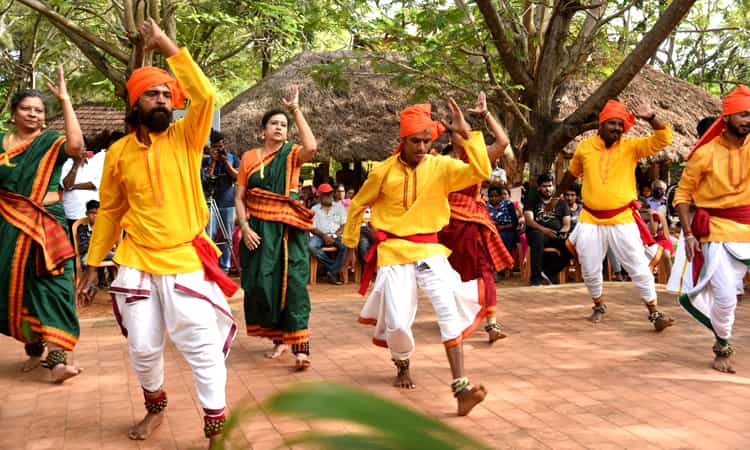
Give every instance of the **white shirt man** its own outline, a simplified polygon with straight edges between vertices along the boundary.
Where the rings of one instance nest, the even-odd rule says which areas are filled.
[[[69,158],[64,164],[62,170],[60,186],[64,192],[62,200],[64,210],[66,217],[69,221],[74,221],[82,218],[86,216],[86,203],[91,200],[99,200],[99,189],[104,165],[105,151],[100,152],[85,160],[85,162],[77,164],[73,158]],[[66,180],[73,170],[76,170],[72,180],[69,179],[66,187]],[[93,184],[87,189],[84,185],[88,183]]]

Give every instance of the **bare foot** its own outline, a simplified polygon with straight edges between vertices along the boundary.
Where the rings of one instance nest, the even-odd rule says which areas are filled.
[[[409,368],[405,369],[400,369],[397,374],[394,384],[394,386],[404,389],[414,389],[417,387],[411,378]]]
[[[604,316],[604,312],[594,310],[588,320],[594,323],[598,323],[601,322]]]
[[[80,374],[83,370],[82,368],[78,368],[74,366],[70,365],[62,364],[58,364],[51,370],[54,383],[61,384],[66,380],[70,378],[74,377]]]
[[[473,387],[470,389],[466,389],[457,395],[458,407],[458,416],[466,416],[474,407],[485,399],[487,392],[483,385],[479,384],[478,386]]]
[[[133,440],[146,440],[159,426],[163,419],[163,411],[157,414],[147,413],[147,414],[142,421],[130,428],[128,433],[128,437]]]
[[[716,355],[712,365],[715,370],[725,373],[736,373],[731,360],[731,356],[720,356]]]
[[[305,371],[311,366],[311,362],[309,356],[303,353],[296,354],[295,369],[298,371]]]
[[[489,343],[492,344],[498,340],[505,338],[507,335],[496,329],[492,329],[488,331],[489,337]]]
[[[29,357],[29,359],[25,361],[21,367],[21,371],[24,372],[28,372],[35,369],[41,365],[42,358],[40,357]]]
[[[661,315],[654,320],[653,324],[656,331],[660,332],[669,327],[674,325],[675,321],[673,318],[665,315]]]
[[[271,352],[267,352],[265,355],[266,358],[272,359],[276,359],[283,355],[288,349],[288,346],[284,344],[277,344]]]

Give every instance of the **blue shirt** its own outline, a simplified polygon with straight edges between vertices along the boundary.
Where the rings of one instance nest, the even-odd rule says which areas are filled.
[[[515,225],[519,222],[516,213],[515,208],[511,200],[502,200],[496,209],[489,201],[487,204],[489,214],[494,223],[498,225],[504,225],[511,224]]]
[[[235,194],[235,184],[234,180],[225,167],[223,162],[217,160],[214,169],[214,175],[216,178],[216,189],[214,194],[214,198],[219,208],[228,208],[234,206]],[[210,165],[211,161],[210,155],[204,155],[201,167],[201,179],[203,184],[204,194],[208,196],[208,189],[206,172]],[[240,160],[227,150],[227,159],[233,168],[238,169],[240,164]]]

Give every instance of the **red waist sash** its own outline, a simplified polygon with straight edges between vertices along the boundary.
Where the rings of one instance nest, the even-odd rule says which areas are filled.
[[[426,243],[439,244],[437,233],[422,234],[418,234],[407,236],[398,236],[387,232],[376,230],[374,234],[375,236],[375,241],[368,251],[364,259],[365,265],[359,293],[364,296],[377,270],[377,248],[380,243],[388,239],[401,239],[416,243]]]
[[[691,224],[691,228],[693,233],[696,238],[707,237],[710,233],[710,216],[727,219],[741,224],[750,225],[750,205],[742,206],[727,208],[697,208]]]
[[[710,217],[715,217],[727,219],[741,224],[750,225],[750,205],[728,208],[697,208],[691,224],[691,229],[696,240],[710,235]],[[697,280],[704,263],[704,258],[702,252],[696,252],[692,263],[693,279]]]
[[[238,285],[219,267],[218,257],[212,245],[200,234],[193,239],[192,243],[202,263],[206,279],[215,282],[221,289],[225,296],[230,297],[238,290]]]
[[[651,245],[656,243],[645,222],[639,214],[639,210],[641,206],[639,202],[634,200],[622,207],[610,210],[594,210],[589,208],[583,203],[583,209],[599,219],[610,219],[631,208],[634,219],[639,231],[641,239],[646,246]]]

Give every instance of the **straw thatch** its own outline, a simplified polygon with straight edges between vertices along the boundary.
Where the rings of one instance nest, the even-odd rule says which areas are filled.
[[[125,112],[123,108],[117,108],[100,104],[81,104],[74,107],[75,112],[84,136],[92,138],[103,132],[121,131],[125,131]],[[64,131],[64,123],[63,116],[61,115],[48,124],[52,130]]]
[[[648,158],[644,162],[669,161],[678,162],[684,159],[697,140],[696,124],[704,117],[718,115],[721,110],[721,103],[719,99],[710,95],[704,90],[690,83],[663,73],[647,66],[642,69],[617,99],[627,104],[634,98],[640,98],[651,103],[657,115],[669,123],[673,131],[673,143],[661,152]],[[586,100],[598,85],[599,81],[591,81],[586,83],[572,82],[563,87],[564,94],[560,100],[561,115],[566,116]],[[639,119],[626,136],[644,136],[651,133],[650,125]],[[579,136],[566,146],[564,152],[573,154],[577,143],[597,132],[593,130]]]
[[[323,86],[313,79],[310,69],[317,65],[331,63],[343,58],[356,58],[362,54],[349,51],[329,52],[304,52],[226,104],[221,111],[221,122],[226,144],[231,148],[241,151],[260,145],[260,120],[265,111],[282,106],[281,99],[290,84],[298,84],[300,88],[300,101],[302,110],[318,142],[318,151],[315,160],[322,161],[332,157],[339,161],[381,160],[388,156],[397,143],[399,112],[407,105],[408,91],[391,83],[388,75],[377,73],[365,59],[350,60],[341,77],[349,82],[334,83],[334,88]],[[294,127],[290,132],[290,139],[298,142],[298,136]]]

